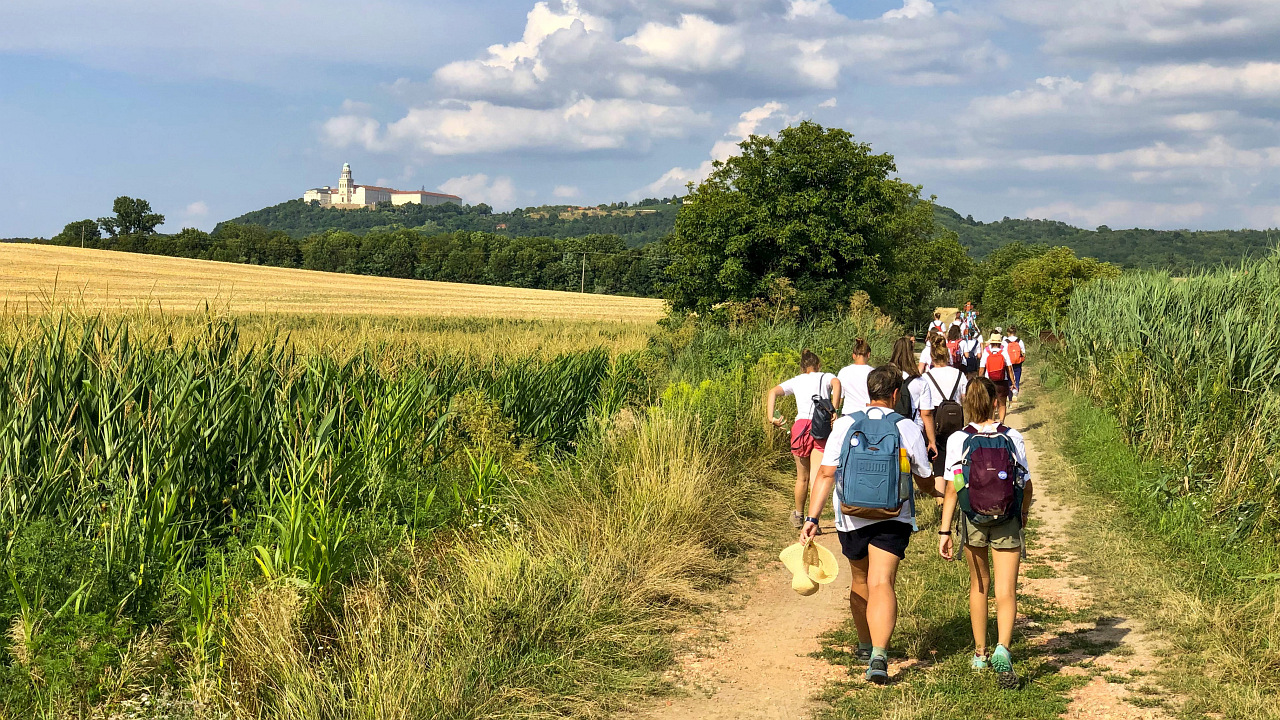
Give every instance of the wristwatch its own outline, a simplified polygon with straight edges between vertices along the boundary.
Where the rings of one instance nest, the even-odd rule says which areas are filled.
[[[819,518],[808,516],[804,519],[808,523],[812,523],[816,525],[820,525],[820,521]]]
[[[948,536],[952,535],[952,531],[948,530],[946,531],[938,531],[939,536]]]

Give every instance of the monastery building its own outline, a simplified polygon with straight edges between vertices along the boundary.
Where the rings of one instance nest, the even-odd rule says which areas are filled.
[[[394,205],[403,205],[409,203],[417,203],[423,205],[439,205],[447,203],[462,204],[462,198],[453,195],[423,191],[405,191],[375,186],[357,185],[353,183],[350,165],[344,164],[337,189],[328,186],[307,190],[302,199],[307,202],[318,201],[321,206],[347,209],[371,208],[382,202],[390,202]]]

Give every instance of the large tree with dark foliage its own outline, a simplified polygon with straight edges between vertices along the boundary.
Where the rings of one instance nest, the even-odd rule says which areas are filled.
[[[98,224],[113,238],[126,235],[145,235],[154,233],[157,227],[164,223],[165,218],[163,214],[153,213],[149,201],[123,196],[116,198],[113,204],[114,217],[103,217],[98,220]]]
[[[802,316],[825,314],[846,306],[855,291],[867,291],[873,302],[903,320],[919,317],[939,287],[959,282],[968,272],[968,260],[953,234],[940,232],[934,225],[932,202],[920,197],[920,188],[892,177],[896,169],[892,155],[873,153],[869,144],[856,142],[850,133],[805,121],[774,136],[752,136],[740,144],[741,154],[715,164],[710,176],[686,196],[667,249],[673,257],[668,296],[676,310],[706,311],[720,302],[745,302],[765,297],[782,277],[793,284]]]

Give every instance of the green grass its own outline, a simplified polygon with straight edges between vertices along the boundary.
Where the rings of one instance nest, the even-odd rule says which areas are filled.
[[[1274,582],[1252,580],[1273,574],[1280,563],[1280,555],[1273,544],[1234,534],[1234,517],[1207,517],[1196,495],[1171,496],[1163,491],[1172,470],[1158,461],[1147,459],[1130,445],[1112,414],[1071,393],[1057,373],[1042,367],[1041,372],[1049,387],[1043,406],[1047,432],[1040,435],[1045,471],[1072,481],[1056,490],[1079,507],[1068,533],[1079,540],[1071,548],[1076,557],[1070,570],[1093,578],[1097,611],[1141,620],[1150,635],[1163,643],[1159,665],[1148,677],[1164,696],[1186,698],[1179,712],[1188,718],[1216,712],[1228,717],[1280,717],[1280,590]],[[1133,651],[1121,646],[1113,654]]]

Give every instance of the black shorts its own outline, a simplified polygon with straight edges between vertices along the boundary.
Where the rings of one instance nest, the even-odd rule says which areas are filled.
[[[1008,400],[1011,394],[1011,380],[1007,379],[992,381],[995,387],[997,394],[997,399],[1002,400]]]
[[[875,523],[853,531],[837,531],[844,556],[851,561],[858,561],[867,557],[870,545],[903,559],[913,531],[911,524],[897,520],[888,520]]]

